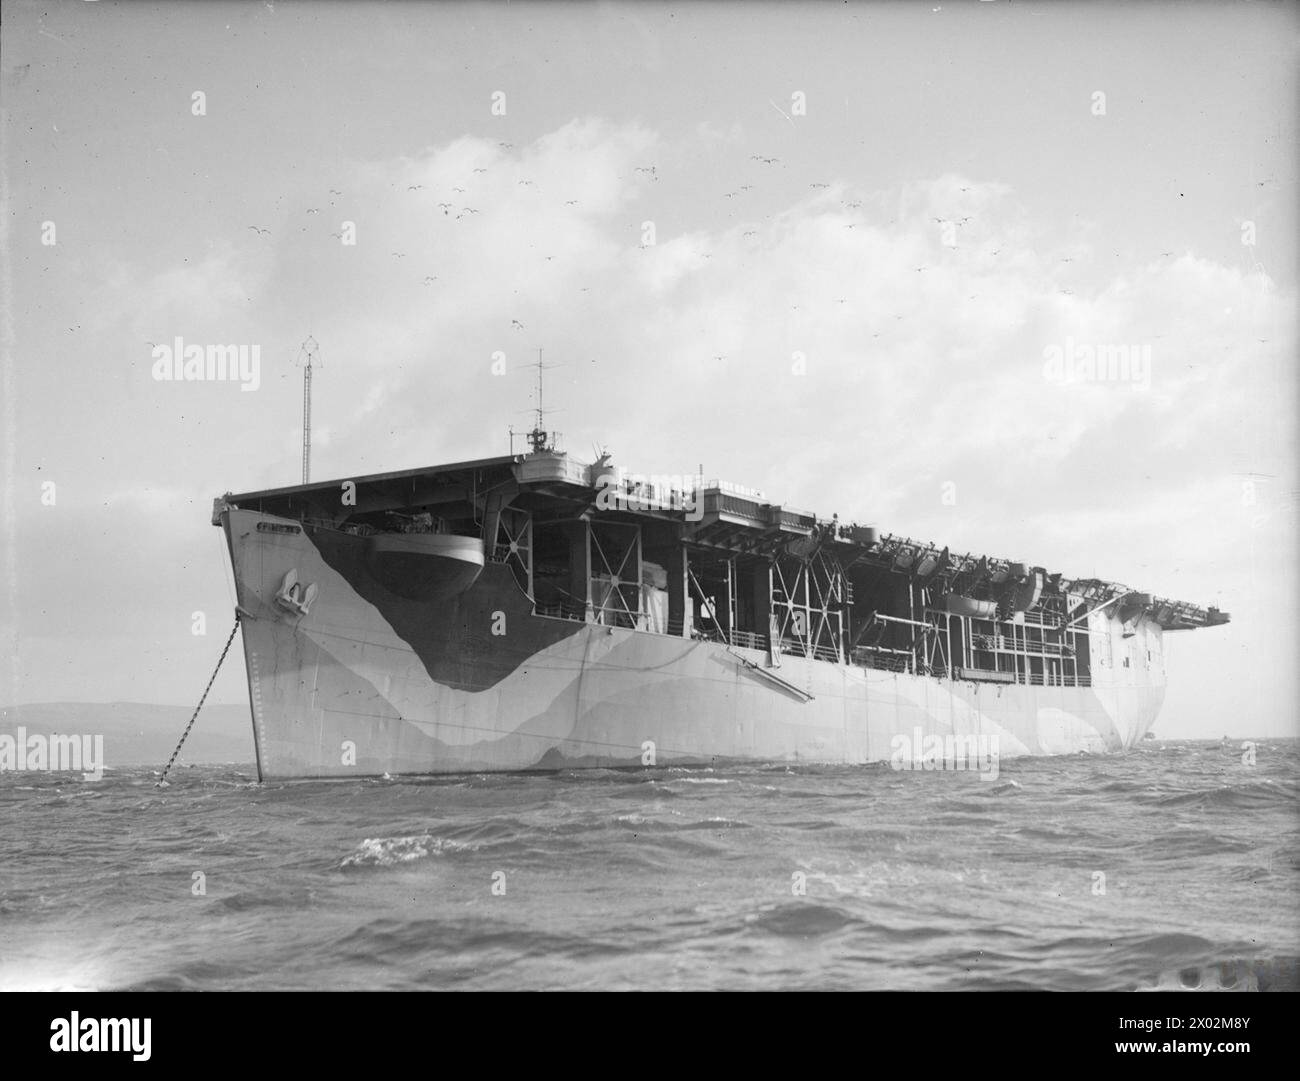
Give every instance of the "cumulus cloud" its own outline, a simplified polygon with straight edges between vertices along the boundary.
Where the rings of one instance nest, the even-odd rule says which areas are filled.
[[[1197,453],[1195,434],[1257,408],[1261,381],[1279,379],[1293,326],[1291,299],[1269,291],[1267,278],[1186,255],[1154,264],[1113,266],[1096,258],[1083,225],[1034,220],[1015,191],[996,181],[949,174],[892,191],[861,191],[841,177],[769,214],[737,214],[722,228],[675,230],[675,208],[662,202],[650,163],[672,159],[697,133],[674,145],[646,127],[580,118],[524,146],[468,136],[398,160],[360,164],[340,181],[346,192],[319,216],[301,221],[286,213],[265,245],[250,234],[248,251],[221,246],[191,266],[115,272],[95,292],[98,319],[178,331],[194,323],[221,341],[252,325],[274,326],[284,355],[295,316],[310,307],[316,336],[325,340],[326,373],[317,385],[331,433],[329,462],[342,473],[358,460],[378,469],[483,440],[527,409],[530,380],[492,375],[496,353],[518,371],[542,347],[568,370],[553,376],[554,399],[581,440],[622,436],[639,452],[682,445],[687,434],[712,456],[722,441],[710,419],[733,414],[794,480],[801,463],[824,457],[823,444],[873,447],[878,472],[951,474],[973,459],[993,469],[1012,460],[1025,483],[1045,485],[1083,446],[1115,467],[1138,445],[1155,457]],[[1142,379],[1052,379],[1045,370],[1047,351],[1071,346],[1131,348],[1149,361]],[[268,421],[265,410],[249,409],[226,421],[245,435]],[[1281,441],[1289,438],[1285,410],[1254,419]],[[355,247],[329,237],[346,221],[356,225]],[[374,446],[376,417],[389,421],[384,445]]]
[[[633,470],[682,472],[706,462],[706,471],[765,489],[773,498],[961,546],[1056,564],[1056,569],[1133,579],[1146,567],[1153,589],[1246,587],[1242,574],[1200,562],[1176,575],[1164,565],[1179,541],[1167,529],[1206,529],[1212,554],[1287,529],[1285,505],[1275,506],[1262,535],[1241,510],[1236,473],[1266,472],[1281,494],[1296,489],[1287,344],[1294,339],[1294,297],[1280,294],[1258,269],[1223,266],[1190,253],[1131,264],[1098,247],[1087,222],[1042,220],[1017,192],[995,179],[949,174],[888,191],[861,190],[851,177],[831,177],[767,212],[737,189],[724,225],[687,224],[665,165],[738,135],[706,125],[675,140],[640,125],[579,118],[526,145],[467,136],[400,159],[355,164],[316,216],[286,211],[260,235],[216,246],[191,266],[116,269],[90,293],[97,326],[108,341],[152,331],[277,342],[256,401],[172,388],[157,423],[190,452],[124,463],[114,484],[174,491],[165,502],[297,480],[299,375],[287,362],[307,311],[326,363],[315,394],[322,437],[314,475],[344,476],[504,452],[506,426],[526,427],[536,350],[564,366],[549,374],[548,400],[577,454],[599,440]],[[1045,367],[1051,350],[1069,345],[1133,348],[1150,360],[1145,379],[1053,379]],[[762,187],[766,166],[754,162],[730,187]],[[354,247],[332,236],[348,221],[357,229]],[[161,390],[134,384],[132,409]],[[168,528],[154,499],[145,501],[159,528]],[[493,374],[495,355],[504,354],[510,375]]]

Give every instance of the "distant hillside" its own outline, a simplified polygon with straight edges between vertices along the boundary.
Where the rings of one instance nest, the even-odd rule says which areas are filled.
[[[128,703],[73,703],[55,702],[0,707],[0,734],[15,735],[20,724],[30,733],[54,734],[103,735],[106,766],[165,765],[193,711],[193,706]],[[248,705],[210,705],[205,705],[179,757],[177,763],[253,763],[255,756]]]

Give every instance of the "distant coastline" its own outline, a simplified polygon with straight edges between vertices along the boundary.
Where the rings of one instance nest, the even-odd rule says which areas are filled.
[[[195,707],[124,702],[102,703],[44,702],[0,707],[0,734],[15,735],[20,725],[30,733],[103,735],[106,768],[166,763]],[[207,704],[199,716],[178,761],[191,764],[253,763],[254,751],[247,704]]]

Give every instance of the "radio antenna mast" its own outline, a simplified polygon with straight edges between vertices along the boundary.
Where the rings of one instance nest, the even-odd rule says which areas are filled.
[[[299,355],[304,369],[303,394],[302,484],[309,484],[310,468],[311,426],[311,402],[313,367],[317,359],[319,345],[310,334],[302,344]]]
[[[534,429],[527,434],[528,441],[534,453],[554,449],[553,438],[557,433],[547,431],[543,428],[544,417],[549,411],[544,409],[543,388],[543,371],[562,365],[544,365],[542,359],[542,349],[538,348],[538,360],[535,365],[528,365],[537,369],[537,396]]]

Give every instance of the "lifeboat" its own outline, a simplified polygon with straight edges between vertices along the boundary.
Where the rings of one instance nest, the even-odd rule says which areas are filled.
[[[997,612],[996,601],[979,599],[953,594],[949,594],[944,597],[944,608],[949,613],[971,618],[986,619],[995,619]]]
[[[370,574],[392,593],[411,600],[428,601],[446,598],[464,592],[477,580],[485,565],[484,546],[480,538],[446,534],[420,533],[381,533],[367,538],[365,561]]]

